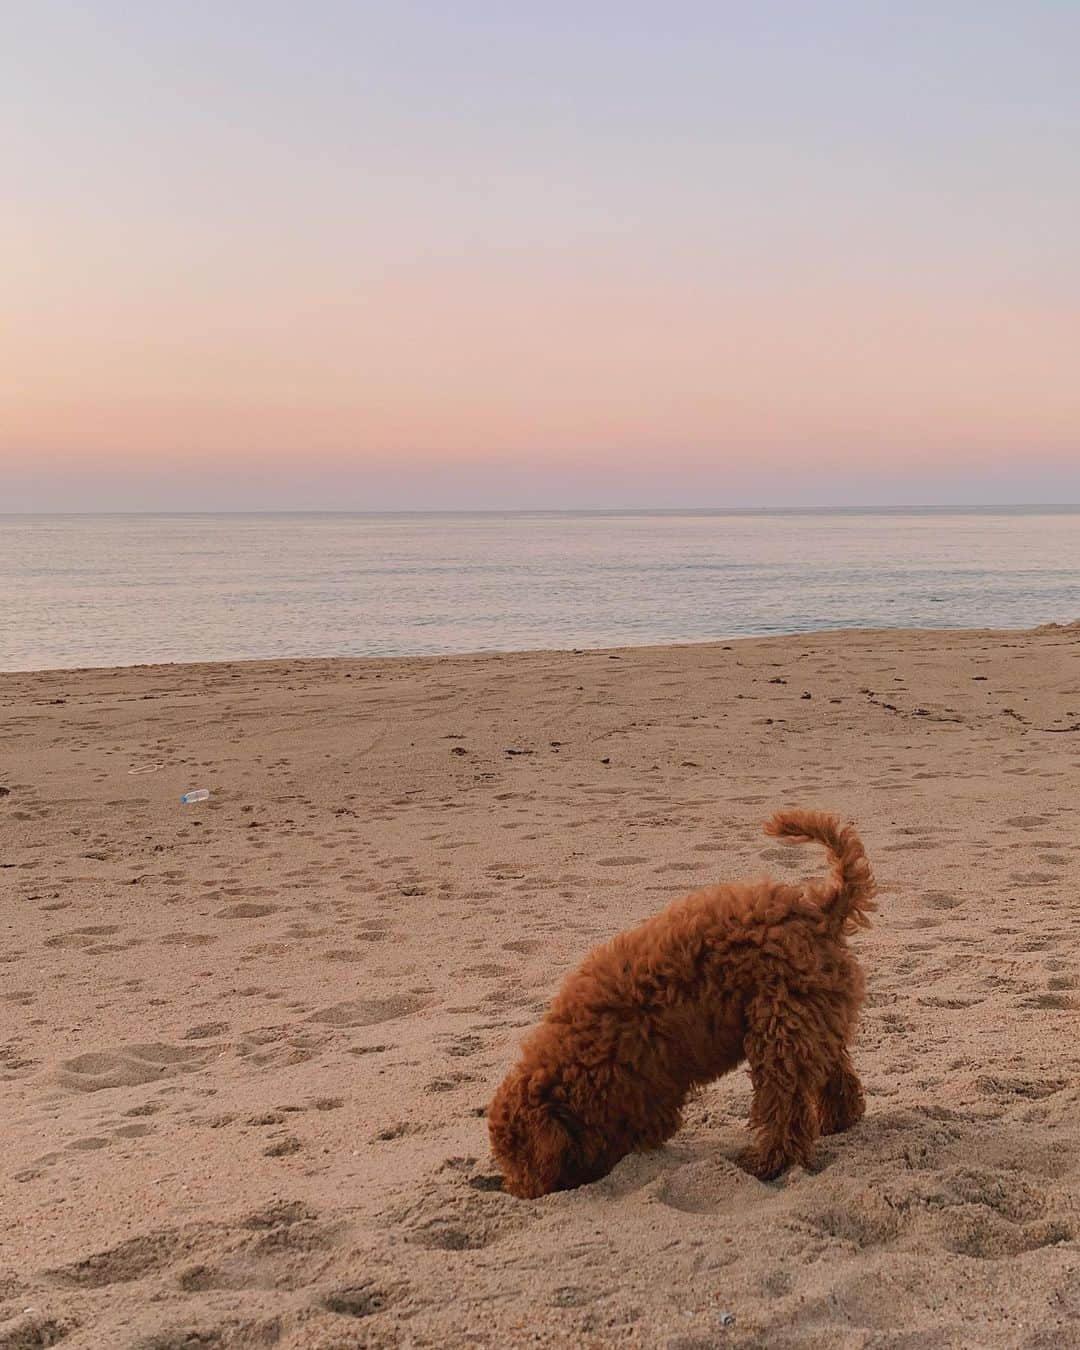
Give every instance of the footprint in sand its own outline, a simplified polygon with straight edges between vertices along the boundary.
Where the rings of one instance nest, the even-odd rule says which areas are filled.
[[[796,867],[800,865],[800,854],[793,849],[775,848],[767,848],[759,851],[758,856],[761,860],[790,867]]]
[[[183,1040],[201,1040],[221,1036],[229,1030],[229,1024],[225,1022],[208,1022],[195,1025],[187,1030],[183,1035]]]
[[[45,1271],[46,1275],[52,1283],[89,1289],[103,1288],[113,1284],[133,1281],[166,1268],[178,1255],[189,1249],[190,1237],[178,1231],[165,1230],[129,1239],[110,1249],[94,1253],[72,1263]]]
[[[425,1086],[424,1091],[429,1094],[439,1094],[453,1091],[464,1085],[478,1081],[478,1075],[464,1072],[459,1072],[447,1076],[434,1079]]]
[[[97,946],[99,937],[115,934],[120,931],[119,925],[97,925],[73,929],[46,940],[44,946],[51,948],[91,948]]]
[[[52,1081],[69,1090],[85,1093],[141,1085],[179,1074],[194,1072],[215,1058],[219,1052],[217,1047],[177,1046],[161,1043],[135,1045],[82,1054],[60,1062],[50,1074]]]
[[[406,1291],[404,1286],[369,1279],[333,1289],[321,1297],[320,1304],[326,1310],[343,1317],[360,1319],[385,1310],[401,1299]]]
[[[248,902],[231,905],[217,912],[213,917],[228,919],[246,919],[266,917],[279,911],[282,907],[277,905]]]
[[[1072,1010],[1076,1005],[1076,1001],[1071,995],[1061,992],[1048,992],[1034,995],[1024,998],[1020,1001],[1020,1007],[1052,1011],[1061,1011]]]
[[[761,1203],[762,1185],[732,1162],[721,1158],[688,1163],[665,1172],[647,1188],[647,1193],[668,1207],[686,1213],[709,1214],[741,1213]]]
[[[334,1027],[351,1027],[372,1025],[405,1017],[430,1006],[430,1000],[415,995],[399,995],[384,999],[361,999],[342,1002],[310,1014],[307,1020],[314,1021]]]
[[[275,1316],[263,1320],[229,1318],[222,1322],[213,1324],[197,1323],[173,1327],[152,1334],[135,1343],[131,1350],[201,1350],[222,1347],[268,1347],[279,1343],[281,1331],[280,1319]]]
[[[452,1057],[467,1057],[476,1054],[483,1046],[483,1041],[475,1035],[453,1035],[444,1049],[446,1054]]]
[[[881,1245],[894,1239],[900,1234],[904,1219],[882,1194],[872,1188],[838,1182],[831,1183],[826,1194],[814,1197],[816,1203],[806,1206],[797,1215],[797,1221],[824,1237],[835,1239],[861,1250]]]
[[[922,898],[928,907],[939,910],[950,910],[962,905],[963,901],[950,893],[939,891],[927,891],[922,893]]]
[[[63,1319],[30,1311],[0,1325],[0,1350],[30,1350],[57,1345],[77,1328],[77,1323],[71,1319]]]
[[[325,1035],[298,1032],[290,1024],[251,1029],[243,1034],[235,1048],[238,1055],[248,1067],[258,1070],[281,1067],[308,1062],[314,1058],[327,1039]]]
[[[408,1201],[384,1213],[383,1218],[389,1226],[402,1229],[406,1243],[435,1250],[452,1251],[480,1250],[499,1240],[503,1236],[524,1226],[530,1221],[529,1207],[497,1189],[471,1185],[478,1172],[477,1160],[473,1158],[449,1158],[440,1168],[434,1179],[423,1183],[420,1200]]]
[[[165,935],[160,940],[162,945],[179,946],[190,948],[198,948],[213,945],[219,940],[217,935],[180,931]]]
[[[551,944],[539,939],[523,939],[502,943],[502,949],[525,955],[531,954],[548,948]]]
[[[380,1054],[397,1047],[390,1044],[378,1044],[369,1046],[354,1046],[348,1047],[347,1053],[351,1054],[357,1057],[361,1057],[373,1054]]]
[[[1069,1240],[1072,1235],[1072,1226],[1063,1221],[1045,1220],[1025,1225],[1012,1222],[988,1206],[979,1204],[964,1204],[945,1209],[928,1224],[945,1250],[959,1255],[988,1260],[1014,1256]]]

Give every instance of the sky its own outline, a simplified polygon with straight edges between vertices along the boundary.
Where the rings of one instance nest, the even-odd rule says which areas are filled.
[[[228,0],[6,0],[0,61],[0,510],[458,509],[1080,502],[1080,6],[1073,0],[814,0],[574,0],[381,0]]]

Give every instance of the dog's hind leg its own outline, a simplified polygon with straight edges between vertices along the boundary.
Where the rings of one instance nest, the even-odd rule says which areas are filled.
[[[749,1123],[757,1139],[738,1159],[747,1171],[766,1181],[793,1164],[811,1165],[820,1128],[819,1104],[838,1050],[823,1023],[809,1007],[788,1001],[779,1004],[770,998],[747,1010],[748,1029],[744,1044],[754,1092]]]
[[[865,1115],[865,1098],[860,1080],[852,1064],[845,1046],[823,1089],[819,1103],[820,1129],[823,1135],[835,1134],[849,1129]]]

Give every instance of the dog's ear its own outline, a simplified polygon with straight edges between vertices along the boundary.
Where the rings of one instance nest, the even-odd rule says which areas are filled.
[[[570,1105],[566,1085],[561,1081],[552,1081],[547,1085],[537,1112],[536,1143],[534,1153],[537,1168],[544,1178],[547,1190],[574,1188],[587,1178],[584,1163],[584,1143],[587,1132],[585,1123]]]
[[[548,1108],[552,1118],[566,1133],[574,1144],[580,1143],[584,1127],[582,1122],[565,1101],[553,1096],[548,1103]]]
[[[551,1099],[555,1089],[555,1081],[553,1073],[547,1069],[531,1069],[523,1079],[522,1084],[522,1092],[524,1100],[530,1108],[537,1108],[543,1106]]]
[[[530,1106],[547,1113],[553,1122],[562,1128],[574,1144],[581,1139],[584,1128],[583,1123],[570,1106],[565,1082],[547,1070],[536,1070],[529,1076],[526,1093]]]
[[[506,1190],[524,1198],[536,1198],[576,1183],[577,1139],[581,1126],[565,1102],[565,1097],[549,1072],[539,1070],[523,1074],[511,1074],[498,1091],[488,1111],[488,1121],[493,1151],[503,1170]]]
[[[530,1132],[530,1170],[537,1188],[534,1194],[542,1195],[576,1185],[576,1165],[577,1151],[575,1138],[563,1122],[568,1112],[556,1111],[549,1102],[537,1110],[533,1116]]]

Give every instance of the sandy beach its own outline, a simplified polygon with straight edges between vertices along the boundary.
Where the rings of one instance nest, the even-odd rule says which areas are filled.
[[[194,1347],[829,1347],[1064,1347],[1080,1345],[1080,827],[1080,624],[1021,632],[854,632],[677,647],[388,660],[315,660],[0,675],[0,1102],[0,1350],[190,1350]],[[592,946],[697,885],[770,871],[789,877],[822,869],[819,850],[786,851],[760,835],[760,822],[780,805],[819,806],[856,819],[881,883],[880,915],[856,943],[871,991],[854,1057],[868,1091],[868,1116],[853,1132],[821,1142],[817,1167],[762,1184],[738,1170],[750,1090],[743,1070],[700,1093],[668,1148],[626,1160],[602,1183],[529,1203],[502,1194],[488,1152],[483,1107],[563,974]],[[212,799],[184,807],[179,794],[203,786]]]

